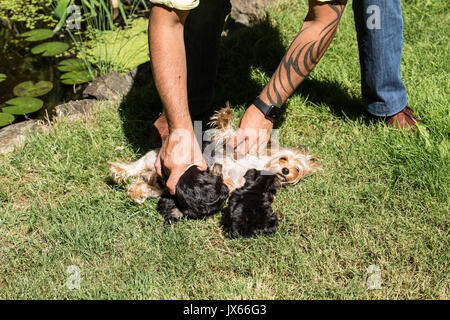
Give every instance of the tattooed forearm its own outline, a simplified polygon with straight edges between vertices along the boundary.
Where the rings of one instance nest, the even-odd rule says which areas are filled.
[[[345,5],[342,1],[335,4],[329,4],[314,6],[310,7],[310,11],[300,31],[292,43],[272,77],[259,97],[272,105],[281,106],[286,100],[295,90],[298,86],[309,74],[323,55],[337,32],[339,22],[342,16]],[[327,21],[325,25],[323,21]]]

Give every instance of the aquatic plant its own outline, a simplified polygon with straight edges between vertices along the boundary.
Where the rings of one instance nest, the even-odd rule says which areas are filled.
[[[69,44],[62,42],[55,41],[53,42],[48,42],[40,44],[31,49],[32,54],[42,54],[42,56],[55,56],[60,54],[64,52],[69,48]]]
[[[14,87],[13,91],[16,96],[21,97],[37,97],[45,95],[53,89],[53,85],[51,82],[47,81],[40,81],[36,83],[32,81],[25,81],[27,82],[23,82],[18,85]]]
[[[61,61],[58,65],[58,69],[63,72],[66,72],[60,78],[62,83],[69,85],[80,84],[88,82],[94,80],[95,78],[87,69],[85,64],[83,60],[77,59],[69,59]]]
[[[88,70],[84,70],[82,71],[72,71],[64,73],[60,78],[61,82],[68,85],[81,84],[91,81],[93,81],[95,78],[91,76],[91,75]]]
[[[61,61],[58,65],[58,70],[63,71],[61,72],[80,71],[86,70],[86,67],[83,61],[79,59],[74,58],[72,59],[68,59]]]
[[[3,112],[15,115],[24,115],[36,112],[42,108],[44,103],[43,101],[37,98],[29,97],[17,97],[4,102],[11,106],[2,108]]]
[[[24,23],[27,29],[34,29],[35,25],[40,22],[43,22],[49,26],[52,26],[56,24],[56,20],[51,15],[49,11],[53,0],[0,0],[0,20],[6,21],[9,28],[14,30],[13,25],[16,23]]]
[[[0,127],[2,127],[11,124],[15,119],[14,115],[8,113],[0,112]]]
[[[54,35],[53,31],[49,29],[35,29],[24,33],[23,32],[21,36],[25,38],[26,41],[28,41],[32,42],[37,41],[46,40],[50,38]]]
[[[127,71],[140,64],[149,60],[147,42],[148,42],[146,33],[148,28],[146,20],[136,22],[132,20],[139,5],[142,2],[146,8],[145,1],[137,0],[132,0],[128,11],[126,11],[121,1],[91,0],[80,0],[81,5],[82,21],[86,23],[87,30],[83,32],[76,30],[67,29],[67,33],[71,38],[74,45],[78,52],[78,57],[84,61],[89,72],[92,77],[95,75],[91,64],[95,65],[99,70],[99,75],[104,75],[112,70],[122,72]],[[67,18],[63,13],[62,4],[56,15],[61,15],[57,28],[62,28],[61,23],[65,24]],[[120,27],[114,23],[115,8],[119,15],[120,14],[125,25],[124,27]],[[69,6],[73,4],[73,0],[65,3]]]

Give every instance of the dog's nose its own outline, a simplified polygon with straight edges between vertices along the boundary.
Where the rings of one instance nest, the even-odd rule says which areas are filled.
[[[288,175],[290,171],[289,170],[288,168],[283,168],[282,171],[283,176],[284,175]]]

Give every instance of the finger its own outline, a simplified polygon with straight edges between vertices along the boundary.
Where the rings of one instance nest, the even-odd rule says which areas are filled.
[[[200,170],[204,171],[207,170],[208,167],[204,159],[202,159],[201,165],[196,165],[198,166]]]
[[[259,154],[263,153],[266,149],[268,140],[267,142],[267,140],[263,140],[258,144],[257,153]]]
[[[245,136],[241,130],[239,129],[238,129],[234,136],[231,138],[227,145],[230,148],[234,150],[236,148],[240,145],[245,137]]]
[[[156,171],[158,175],[158,176],[162,177],[162,169],[160,155],[158,154],[157,158],[156,158],[154,166],[155,166]]]
[[[258,153],[259,147],[259,141],[260,139],[253,138],[249,138],[249,146],[248,153],[254,155],[256,155]]]
[[[236,160],[241,158],[245,156],[247,154],[249,145],[248,138],[247,136],[240,145],[236,148],[235,153],[235,158]]]
[[[178,182],[179,179],[184,172],[185,171],[172,171],[170,175],[168,180],[167,181],[166,186],[168,189],[170,193],[170,194],[175,195],[176,191],[176,186]]]

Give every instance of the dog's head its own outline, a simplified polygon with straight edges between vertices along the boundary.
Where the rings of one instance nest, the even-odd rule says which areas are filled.
[[[315,156],[309,155],[302,151],[282,150],[272,155],[269,161],[265,166],[265,169],[277,175],[282,184],[294,184],[306,177],[314,173],[318,170],[322,168],[318,158]]]
[[[180,178],[176,186],[176,198],[178,205],[178,209],[185,215],[192,218],[201,218],[213,215],[221,210],[225,203],[228,196],[229,190],[223,182],[222,176],[214,174],[209,170],[205,171],[200,170],[197,166],[191,166]]]

